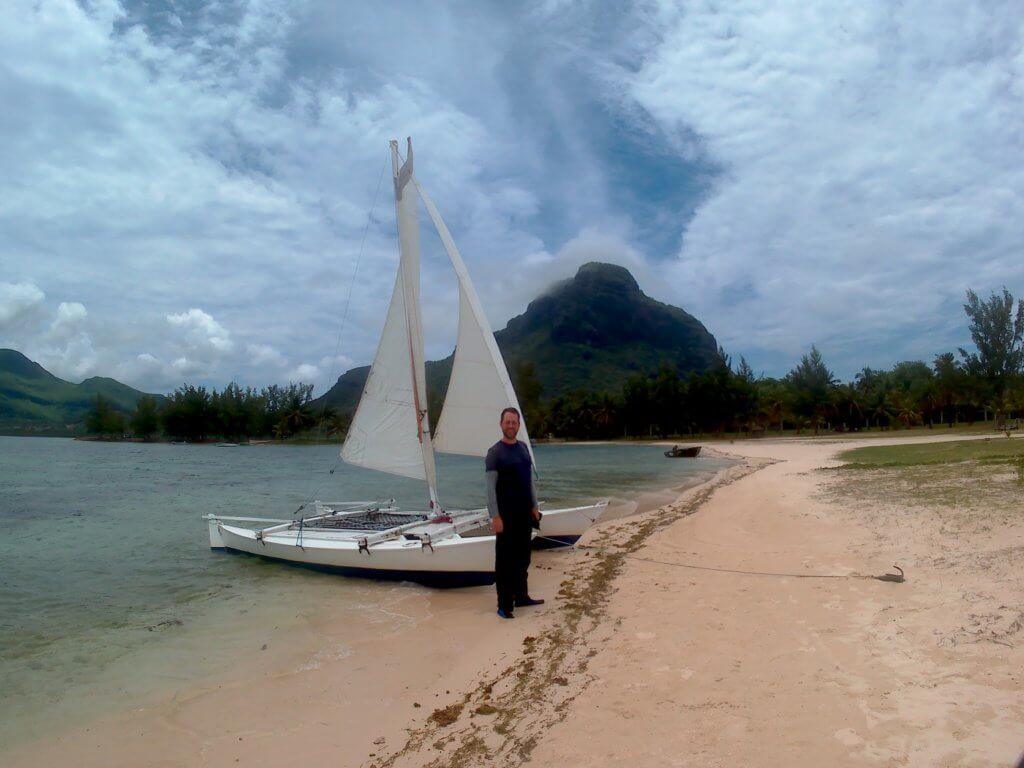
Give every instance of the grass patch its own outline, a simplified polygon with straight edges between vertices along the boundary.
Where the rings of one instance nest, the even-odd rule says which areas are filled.
[[[903,445],[862,447],[840,453],[839,458],[846,462],[845,469],[875,469],[957,463],[971,461],[986,463],[1018,463],[1024,460],[1024,440],[1016,440],[1003,437],[995,437],[984,440],[971,440]]]
[[[923,513],[938,524],[942,533],[974,534],[994,530],[1020,519],[1020,506],[1024,481],[1024,441],[1001,437],[982,440],[857,448],[840,454],[839,458],[847,463],[834,470],[835,479],[821,490],[822,498],[855,503],[868,518],[878,514],[880,522]]]
[[[889,550],[920,579],[949,579],[943,603],[910,609],[925,612],[933,623],[926,629],[940,648],[987,643],[1017,648],[1024,623],[1020,601],[1006,598],[1008,594],[1021,594],[1022,583],[1019,564],[1024,557],[1022,502],[1024,487],[1024,441],[1000,439],[859,449],[842,454],[841,458],[858,460],[837,470],[821,469],[829,478],[818,487],[817,499],[840,504],[839,516],[853,520],[870,533],[863,542],[852,546],[872,557]]]

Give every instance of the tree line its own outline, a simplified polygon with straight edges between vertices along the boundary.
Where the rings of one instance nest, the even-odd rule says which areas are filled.
[[[300,383],[284,386],[272,385],[258,391],[231,383],[221,391],[185,384],[159,402],[154,396],[144,396],[138,400],[135,410],[130,414],[120,413],[108,400],[98,395],[85,423],[87,434],[121,436],[128,434],[147,439],[162,435],[173,439],[194,442],[216,439],[244,441],[254,438],[284,439],[317,428],[327,436],[342,434],[347,430],[348,418],[329,407],[317,413],[311,405],[313,385]]]
[[[1002,423],[1024,412],[1024,305],[1004,289],[984,300],[968,289],[964,308],[975,350],[939,353],[931,362],[904,361],[887,370],[865,367],[848,383],[838,381],[814,345],[783,378],[756,377],[743,357],[736,367],[721,348],[716,362],[708,371],[682,376],[668,363],[655,373],[633,375],[617,393],[579,391],[544,402],[533,364],[525,363],[515,370],[516,388],[532,435],[589,439],[735,433],[756,434],[787,431],[853,431],[947,425],[988,420]]]
[[[668,362],[654,373],[632,375],[618,392],[578,391],[546,401],[532,362],[519,365],[514,372],[516,390],[532,435],[587,439],[735,433],[762,434],[766,432],[885,429],[949,425],[986,420],[1004,421],[1024,412],[1024,305],[1004,289],[985,300],[969,289],[964,306],[975,351],[942,352],[931,361],[902,361],[889,370],[865,367],[848,383],[839,383],[814,345],[783,378],[757,377],[742,357],[736,366],[721,348],[716,363],[703,372],[682,375]],[[176,439],[198,441],[217,438],[234,441],[260,437],[283,439],[315,429],[321,437],[344,437],[352,416],[328,407],[316,413],[311,405],[313,384],[296,384],[244,390],[232,382],[222,392],[185,384],[159,403],[153,397],[142,397],[133,413],[125,416],[100,397],[85,421],[88,433],[114,435],[129,433],[146,438],[161,434]],[[431,423],[436,424],[441,401],[431,401]]]

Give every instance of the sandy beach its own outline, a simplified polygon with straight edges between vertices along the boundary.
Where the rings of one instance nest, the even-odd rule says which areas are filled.
[[[833,468],[838,450],[907,440],[901,437],[866,441],[817,439],[739,441],[719,447],[743,461],[664,507],[597,526],[574,550],[537,553],[531,573],[532,592],[547,599],[546,606],[520,610],[512,623],[494,617],[492,588],[441,592],[396,588],[384,622],[361,621],[326,604],[309,636],[291,645],[284,638],[225,676],[139,710],[119,714],[68,732],[55,723],[54,737],[1,754],[6,766],[442,766],[509,765],[792,766],[1008,766],[1024,753],[1024,581],[1018,565],[1024,552],[1024,517],[1010,495],[998,503],[972,504],[970,497],[920,507],[893,502],[870,483],[859,489]],[[895,563],[906,571],[905,583],[876,580]]]

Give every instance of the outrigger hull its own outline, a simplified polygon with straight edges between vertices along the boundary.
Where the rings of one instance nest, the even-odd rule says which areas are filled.
[[[258,556],[300,566],[352,576],[377,579],[414,582],[433,587],[444,588],[488,585],[494,583],[494,537],[470,538],[451,536],[427,545],[421,541],[402,538],[377,543],[368,549],[361,547],[358,539],[308,531],[303,533],[300,546],[299,531],[293,530],[258,537],[256,530],[228,525],[215,519],[210,521],[211,547]]]
[[[532,544],[533,549],[546,549],[571,546],[601,517],[607,506],[607,500],[603,500],[595,504],[571,508],[544,510],[539,528],[534,530]],[[466,537],[481,537],[490,535],[490,527],[485,525],[463,533]]]
[[[553,510],[544,510],[539,527],[534,534],[533,549],[545,549],[573,545],[600,517],[607,507],[608,501],[601,501],[593,505]]]

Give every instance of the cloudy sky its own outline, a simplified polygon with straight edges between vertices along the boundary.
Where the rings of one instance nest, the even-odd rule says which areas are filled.
[[[323,387],[351,365],[370,362],[398,264],[393,205],[386,166],[388,138],[414,136],[418,176],[447,219],[497,329],[546,286],[593,259],[619,263],[631,269],[646,293],[697,315],[736,360],[743,354],[759,374],[784,375],[813,342],[838,375],[932,356],[968,342],[962,306],[965,289],[1024,291],[1024,18],[1019,1],[871,0],[813,3],[761,0],[666,2],[353,2],[286,0],[223,1],[7,0],[0,9],[0,346],[18,349],[66,380],[108,375],[147,391],[166,392],[184,382],[257,385],[301,379]],[[455,286],[434,238],[424,229],[424,295],[429,357],[445,356],[453,344]]]

